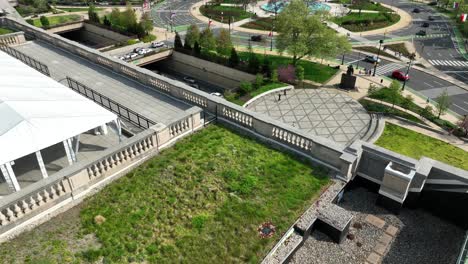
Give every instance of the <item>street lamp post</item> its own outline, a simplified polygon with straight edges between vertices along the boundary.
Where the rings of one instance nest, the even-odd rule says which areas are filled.
[[[342,65],[344,65],[345,53],[343,53],[342,58],[341,66]]]
[[[411,68],[412,63],[415,58],[415,53],[412,53],[410,56],[410,61],[408,65],[406,73],[403,84],[402,89],[403,90],[405,89],[406,83],[407,81],[406,76],[408,76],[410,68]]]
[[[376,61],[374,65],[374,69],[373,76],[377,75],[376,74],[376,71],[379,60],[381,47],[384,41],[385,40],[379,40],[379,48]]]

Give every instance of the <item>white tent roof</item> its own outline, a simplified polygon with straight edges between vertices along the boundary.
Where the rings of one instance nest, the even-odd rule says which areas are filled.
[[[50,146],[117,119],[116,115],[50,78],[42,74],[3,52],[0,50],[0,164],[6,163]]]

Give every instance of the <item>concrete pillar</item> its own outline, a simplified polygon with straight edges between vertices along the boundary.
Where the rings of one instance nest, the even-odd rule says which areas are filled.
[[[35,152],[36,156],[40,169],[41,172],[44,179],[48,177],[48,174],[43,161],[42,156],[40,151],[36,151],[38,152]]]
[[[70,139],[67,139],[69,149],[73,162],[77,162],[77,159],[76,154],[73,147],[72,138],[68,138]]]
[[[77,135],[75,138],[76,142],[75,143],[75,153],[77,156],[79,149],[80,135]]]
[[[100,129],[103,135],[107,135],[108,133],[107,129],[107,125],[105,124],[103,125],[102,126],[101,124]]]
[[[0,169],[11,191],[16,192],[20,190],[20,187],[13,170],[10,163],[9,162],[2,165],[0,165]]]
[[[63,143],[64,147],[67,157],[69,164],[70,165],[74,164],[73,163],[73,160],[72,155],[70,151],[70,148],[68,144],[68,140],[64,140]]]

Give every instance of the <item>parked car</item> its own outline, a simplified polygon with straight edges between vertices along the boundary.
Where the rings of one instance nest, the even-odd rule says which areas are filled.
[[[151,45],[152,48],[160,48],[165,46],[166,45],[162,42],[153,42]]]
[[[130,59],[131,57],[131,53],[124,55],[125,60],[126,59]]]
[[[433,16],[429,16],[428,19],[430,21],[434,21],[435,19],[435,17]]]
[[[194,88],[199,89],[199,85],[195,83],[191,83],[188,85]]]
[[[139,55],[136,53],[131,53],[130,56],[131,59],[133,59],[137,57]]]
[[[381,59],[374,55],[367,55],[365,58],[366,61],[373,63],[380,63]]]
[[[188,76],[185,76],[183,79],[184,81],[191,84],[195,84],[196,83],[195,79],[192,78]]]
[[[419,13],[422,11],[418,8],[414,8],[413,11],[413,13]]]
[[[426,34],[427,34],[425,30],[421,30],[417,32],[416,35],[421,36],[426,36]]]
[[[210,93],[211,95],[223,98],[223,95],[221,93],[217,92],[212,92],[214,93]]]
[[[255,35],[251,36],[251,41],[254,41],[259,42],[263,40],[263,36],[261,35]]]
[[[142,47],[138,47],[134,49],[134,52],[137,53],[141,51],[142,50],[144,49]]]
[[[392,72],[392,77],[399,80],[404,81],[410,80],[409,79],[410,77],[403,72],[399,70],[396,70]]]
[[[122,56],[117,57],[121,60],[125,60],[125,58],[126,57]]]
[[[429,23],[428,22],[424,22],[422,25],[422,27],[426,27],[425,28],[429,27]]]

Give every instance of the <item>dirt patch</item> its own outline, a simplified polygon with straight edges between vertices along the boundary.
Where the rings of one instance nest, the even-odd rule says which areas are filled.
[[[80,232],[81,225],[80,220],[80,212],[82,205],[79,205],[59,215],[30,231],[23,233],[14,239],[1,245],[0,248],[0,257],[1,263],[68,263],[77,262],[75,255],[85,250],[99,248],[100,245],[93,233],[85,235]]]

